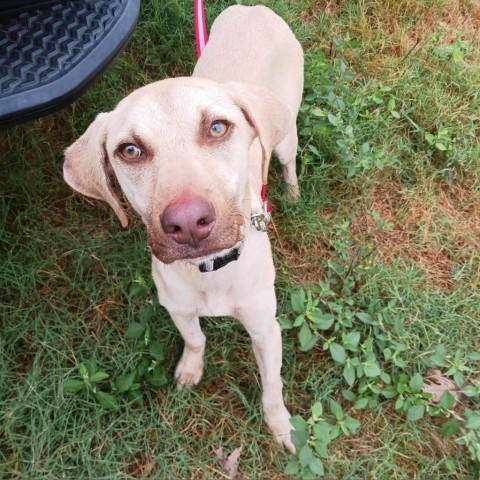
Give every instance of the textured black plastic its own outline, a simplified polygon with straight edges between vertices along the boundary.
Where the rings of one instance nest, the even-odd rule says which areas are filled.
[[[70,102],[86,89],[108,66],[123,48],[130,37],[138,17],[139,7],[139,0],[75,0],[73,1],[60,1],[44,7],[0,18],[0,126],[4,126],[48,113]]]
[[[60,0],[0,0],[0,18],[10,14],[18,12],[23,12],[29,9],[38,8],[52,3],[56,3]]]

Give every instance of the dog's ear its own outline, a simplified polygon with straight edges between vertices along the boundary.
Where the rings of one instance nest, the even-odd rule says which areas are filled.
[[[268,169],[271,155],[275,147],[284,139],[290,128],[294,119],[290,108],[285,104],[272,92],[266,88],[253,85],[234,82],[228,82],[226,85],[230,91],[235,103],[239,106],[248,122],[254,129],[258,137],[263,150],[262,173],[263,184],[267,184]]]
[[[106,138],[106,123],[110,114],[104,113],[98,115],[82,136],[65,151],[65,161],[63,167],[64,180],[75,190],[87,196],[105,201],[112,207],[124,228],[128,227],[128,219],[125,212],[113,190],[109,177],[109,165],[105,146]]]

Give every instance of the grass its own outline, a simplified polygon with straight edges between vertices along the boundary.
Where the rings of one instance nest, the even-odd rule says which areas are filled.
[[[133,408],[123,404],[118,412],[109,412],[87,397],[63,393],[62,383],[78,374],[78,364],[93,360],[114,379],[134,362],[134,341],[124,336],[128,327],[155,298],[142,224],[138,221],[125,233],[105,205],[74,195],[61,178],[62,151],[85,130],[98,112],[110,109],[132,89],[166,76],[189,74],[195,62],[191,2],[145,0],[134,38],[111,71],[73,105],[56,114],[0,133],[0,184],[0,379],[0,477],[7,478],[225,478],[213,452],[222,445],[227,453],[244,443],[239,472],[244,478],[283,478],[288,456],[275,445],[261,418],[259,378],[247,334],[231,319],[204,320],[207,343],[205,377],[197,389],[178,392],[171,377],[183,343],[163,309],[151,322],[153,336],[163,344],[168,382],[163,388],[143,388],[144,408]],[[324,260],[335,256],[335,232],[341,222],[349,222],[348,233],[355,245],[371,244],[375,250],[375,268],[358,294],[363,299],[396,300],[409,348],[406,373],[426,373],[425,357],[441,342],[450,355],[480,350],[479,160],[480,12],[475,2],[466,0],[340,1],[308,0],[264,2],[287,20],[304,46],[307,58],[305,100],[298,122],[300,134],[298,164],[303,198],[294,206],[283,199],[279,168],[275,165],[270,176],[275,228],[270,231],[277,269],[277,290],[280,318],[290,315],[290,292],[300,285],[308,288],[328,274]],[[358,410],[355,415],[362,425],[356,434],[333,441],[324,464],[327,478],[478,478],[479,468],[452,438],[441,436],[438,418],[410,422],[394,408],[394,401],[383,401],[374,409]],[[341,369],[319,346],[302,353],[294,330],[283,335],[285,399],[292,413],[308,417],[311,404],[333,398],[345,405],[341,391],[346,388]],[[231,1],[207,2],[208,25]],[[472,362],[468,381],[479,381],[479,365]],[[131,296],[131,286],[144,282],[147,291]]]

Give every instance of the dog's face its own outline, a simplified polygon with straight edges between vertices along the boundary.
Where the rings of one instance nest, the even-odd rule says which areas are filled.
[[[290,125],[291,115],[287,107],[266,89],[237,84],[219,84],[200,78],[179,78],[161,81],[139,89],[121,101],[113,112],[99,115],[81,138],[68,148],[65,154],[64,177],[71,187],[86,195],[107,201],[114,209],[124,226],[129,222],[110,185],[108,174],[113,170],[125,195],[147,226],[149,248],[161,262],[170,263],[179,259],[191,259],[205,257],[235,246],[242,238],[242,226],[249,223],[251,204],[249,185],[249,150],[255,137],[259,137],[263,150],[265,170],[273,147],[281,141]]]

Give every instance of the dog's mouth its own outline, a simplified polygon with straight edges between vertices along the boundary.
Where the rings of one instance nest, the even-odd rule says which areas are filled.
[[[176,261],[183,261],[199,267],[202,264],[208,265],[205,271],[209,271],[208,266],[213,262],[218,263],[217,260],[230,254],[234,255],[233,252],[239,249],[243,243],[243,236],[240,229],[233,229],[228,236],[211,242],[206,242],[205,245],[198,248],[193,248],[187,245],[180,245],[170,241],[163,236],[159,236],[150,231],[147,238],[147,245],[152,254],[163,263],[170,264]]]

